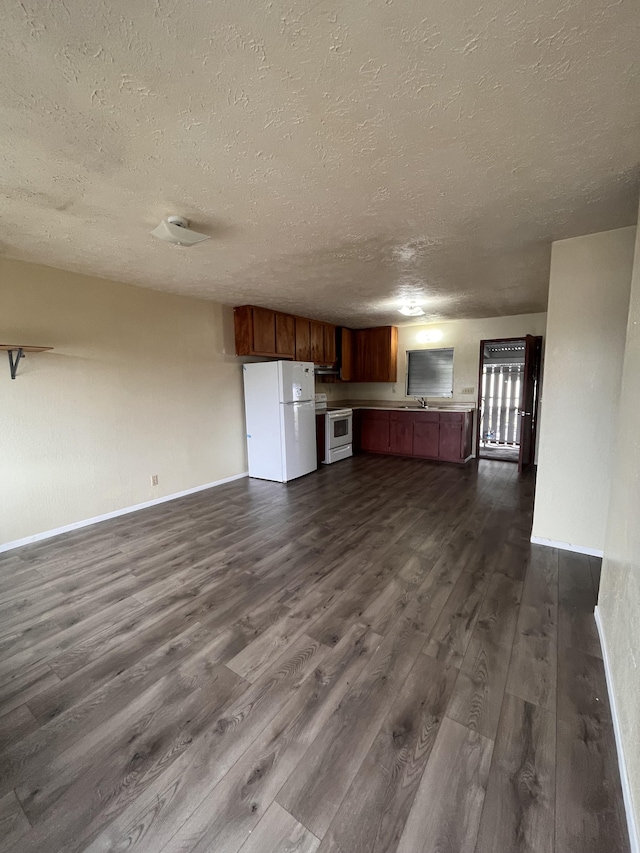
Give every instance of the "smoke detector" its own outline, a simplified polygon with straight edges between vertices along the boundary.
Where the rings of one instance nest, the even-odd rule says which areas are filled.
[[[187,247],[192,246],[205,240],[210,239],[208,235],[200,233],[188,228],[189,220],[184,217],[178,216],[170,216],[164,220],[150,233],[154,236],[167,242]]]

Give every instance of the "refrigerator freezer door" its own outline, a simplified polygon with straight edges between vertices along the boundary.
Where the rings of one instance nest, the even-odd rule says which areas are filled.
[[[279,402],[279,380],[276,362],[243,365],[247,444],[249,476],[282,482],[284,478],[283,444],[281,434],[281,406]]]
[[[313,363],[289,361],[278,361],[280,388],[280,402],[285,403],[305,402],[314,400],[315,384],[314,368]]]
[[[317,469],[316,430],[315,402],[281,404],[284,468],[284,482],[291,480],[309,473]]]

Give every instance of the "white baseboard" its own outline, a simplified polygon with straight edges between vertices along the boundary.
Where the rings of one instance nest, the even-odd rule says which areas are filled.
[[[11,550],[88,526],[167,502],[234,481],[248,476],[248,471],[232,476],[166,496],[161,497],[142,503],[120,509],[94,517],[76,522],[54,529],[35,534],[15,541],[0,544],[0,553]]]
[[[640,837],[636,824],[630,785],[625,760],[619,719],[606,641],[598,607],[596,605],[594,615],[602,650],[608,696],[611,709],[620,776],[628,828],[631,853],[640,853]]]
[[[557,541],[531,535],[530,543],[545,546],[591,556],[602,558],[603,556],[603,550],[597,549],[589,548],[565,542]]]

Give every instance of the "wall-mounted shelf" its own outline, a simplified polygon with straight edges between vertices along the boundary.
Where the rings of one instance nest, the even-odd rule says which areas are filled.
[[[26,353],[35,353],[53,350],[53,347],[48,347],[21,345],[0,344],[0,351],[7,351],[9,360],[11,377],[12,380],[16,378],[17,369],[21,358],[25,357]]]

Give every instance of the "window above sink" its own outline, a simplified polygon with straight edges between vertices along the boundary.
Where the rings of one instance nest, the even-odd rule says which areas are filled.
[[[440,349],[427,349],[407,351],[406,395],[414,397],[428,397],[453,398],[453,370],[454,348],[442,348]],[[419,406],[411,406],[411,408],[423,408]]]

